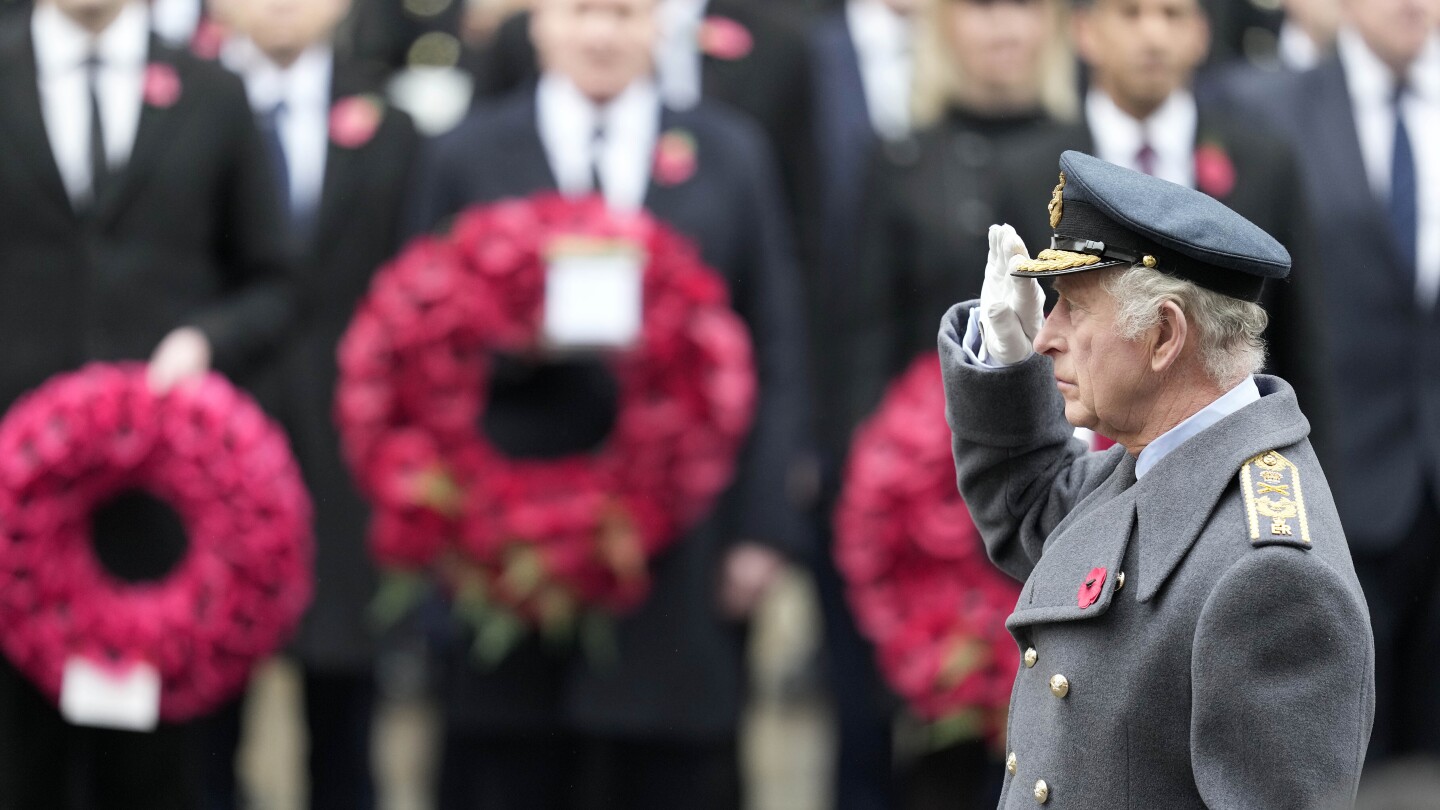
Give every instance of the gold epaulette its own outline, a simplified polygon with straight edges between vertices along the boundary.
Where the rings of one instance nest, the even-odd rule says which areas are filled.
[[[1309,549],[1311,542],[1299,471],[1295,465],[1279,453],[1272,450],[1258,455],[1246,462],[1240,470],[1241,487],[1245,500],[1250,537],[1255,546],[1280,544]]]

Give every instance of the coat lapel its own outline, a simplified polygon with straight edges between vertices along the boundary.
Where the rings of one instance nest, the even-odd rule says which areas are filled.
[[[173,104],[161,107],[144,100],[131,154],[115,181],[110,184],[96,202],[95,217],[102,225],[108,223],[124,208],[124,204],[133,196],[149,175],[153,163],[171,152],[174,142],[174,130],[185,114],[185,109],[198,101],[187,93],[187,83],[190,77],[186,68],[175,59],[175,54],[165,47],[152,35],[150,40],[148,64],[167,65],[176,72],[180,82],[180,94]]]
[[[1116,577],[1132,536],[1136,510],[1133,457],[1117,449],[1118,462],[1105,482],[1080,503],[1054,531],[1023,590],[1014,613],[1007,619],[1006,626],[1012,631],[1035,624],[1091,619],[1105,614],[1112,602],[1116,588]],[[1105,568],[1107,573],[1099,598],[1084,608],[1079,605],[1079,591],[1091,571],[1098,567]]]
[[[45,198],[64,210],[73,220],[75,213],[59,172],[45,127],[40,101],[36,63],[28,25],[8,26],[0,43],[0,110],[4,111],[0,123],[12,136],[10,144],[19,160],[33,172]]]
[[[1163,458],[1134,488],[1137,505],[1137,534],[1139,545],[1139,572],[1133,572],[1139,602],[1146,602],[1154,598],[1198,538],[1227,489],[1233,485],[1243,463],[1264,451],[1291,446],[1309,436],[1309,423],[1301,414],[1292,388],[1280,379],[1261,375],[1256,378],[1262,394],[1261,400],[1236,412],[1186,442]],[[1245,527],[1235,526],[1237,534]],[[1208,474],[1196,475],[1197,470]]]
[[[365,144],[352,148],[337,144],[327,129],[327,148],[324,178],[313,230],[310,234],[308,247],[314,248],[323,253],[328,245],[335,245],[358,199],[357,188],[364,170],[364,162],[368,150],[375,141],[374,136]],[[332,111],[335,104],[350,96],[374,90],[347,64],[338,59],[333,66],[330,101]],[[377,128],[377,134],[383,126],[383,121]]]

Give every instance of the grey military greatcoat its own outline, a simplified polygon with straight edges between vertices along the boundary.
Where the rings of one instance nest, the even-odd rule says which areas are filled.
[[[1374,716],[1373,645],[1367,612],[1328,485],[1307,439],[1309,427],[1289,386],[1277,377],[1256,377],[1262,397],[1186,441],[1136,481],[1135,458],[1120,447],[1089,454],[1066,423],[1050,360],[1039,354],[1008,368],[986,368],[968,363],[961,344],[972,301],[948,312],[939,339],[959,484],[994,562],[1025,584],[1007,625],[1023,652],[1009,708],[1007,773],[1000,807],[1273,810],[1341,807],[1352,804]]]

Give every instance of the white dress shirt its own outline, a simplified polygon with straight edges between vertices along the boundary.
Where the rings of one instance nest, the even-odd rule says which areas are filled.
[[[1317,66],[1325,54],[1312,38],[1296,24],[1287,20],[1282,23],[1277,44],[1277,53],[1281,67],[1291,71],[1300,72]]]
[[[910,21],[881,0],[848,0],[845,10],[848,28],[857,53],[867,109],[874,131],[885,140],[897,140],[908,134],[911,127],[910,99],[913,70]]]
[[[277,128],[285,153],[292,211],[315,212],[321,197],[328,153],[333,65],[333,49],[327,44],[313,46],[305,51],[288,67],[279,67],[248,40],[238,39],[228,45],[221,54],[226,66],[243,77],[251,107],[257,116],[264,116],[283,102],[284,108],[277,117]]]
[[[87,60],[93,52],[100,60],[97,95],[108,165],[115,171],[126,164],[132,150],[141,115],[144,77],[149,46],[149,29],[146,8],[141,2],[128,2],[116,18],[97,38],[64,15],[53,3],[42,3],[35,8],[31,20],[42,114],[56,164],[69,197],[78,206],[88,203],[91,196],[90,152],[91,106]]]
[[[1432,307],[1440,287],[1440,141],[1435,133],[1440,133],[1440,35],[1432,36],[1420,58],[1410,68],[1407,78],[1408,90],[1400,105],[1414,156],[1417,176],[1418,234],[1416,280],[1416,301],[1423,309]],[[1397,78],[1353,30],[1341,29],[1336,45],[1344,70],[1367,177],[1382,210],[1388,210],[1395,130],[1393,101]]]
[[[1145,447],[1137,457],[1135,472],[1137,480],[1141,478],[1167,455],[1187,441],[1240,409],[1262,399],[1254,377],[1246,377],[1243,381],[1214,401],[1158,437]],[[1004,366],[989,359],[983,343],[978,306],[971,309],[966,331],[961,343],[968,364],[982,368],[1000,368]],[[1088,442],[1094,434],[1083,428],[1076,428],[1076,435]]]
[[[151,25],[155,33],[168,44],[174,47],[183,49],[188,48],[198,28],[202,15],[202,0],[151,0]]]
[[[643,206],[651,175],[652,163],[657,142],[661,109],[660,96],[653,82],[647,79],[636,82],[607,104],[598,107],[568,79],[558,74],[548,73],[541,78],[537,92],[537,124],[541,141],[560,191],[570,197],[592,192],[592,166],[596,169],[604,189],[606,203],[619,210],[636,210]],[[597,146],[593,139],[598,124],[604,129],[604,139]]]
[[[660,33],[655,48],[655,61],[661,92],[667,106],[673,109],[684,110],[692,108],[700,101],[702,93],[702,55],[699,49],[699,36],[708,0],[662,0],[659,10]]]
[[[1093,87],[1086,95],[1085,108],[1086,120],[1096,147],[1096,156],[1108,162],[1138,171],[1141,167],[1138,157],[1143,145],[1148,143],[1155,152],[1154,175],[1163,179],[1192,189],[1195,184],[1194,157],[1198,112],[1194,96],[1187,90],[1176,90],[1147,120],[1138,120],[1121,110],[1107,94]]]

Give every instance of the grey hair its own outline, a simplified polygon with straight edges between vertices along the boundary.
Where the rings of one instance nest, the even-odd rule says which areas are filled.
[[[1264,365],[1266,350],[1263,333],[1268,323],[1268,314],[1260,305],[1207,290],[1191,282],[1137,264],[1108,275],[1102,283],[1117,304],[1116,325],[1122,339],[1134,340],[1160,322],[1160,308],[1167,301],[1174,302],[1187,317],[1197,338],[1201,361],[1207,375],[1216,385],[1227,388],[1260,370]]]

